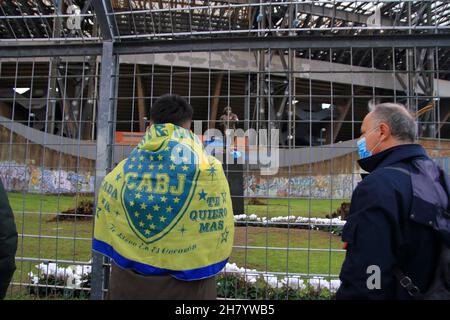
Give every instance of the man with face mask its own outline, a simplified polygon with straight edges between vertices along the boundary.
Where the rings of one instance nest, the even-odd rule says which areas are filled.
[[[416,132],[416,124],[414,118],[401,104],[383,103],[371,107],[361,126],[361,136],[357,143],[360,159],[358,163],[362,169],[368,172],[353,192],[349,214],[342,236],[347,251],[340,275],[342,284],[336,295],[336,299],[421,299],[433,283],[444,239],[450,247],[450,222],[441,214],[449,209],[449,180],[439,167],[428,157],[422,146],[414,143]]]

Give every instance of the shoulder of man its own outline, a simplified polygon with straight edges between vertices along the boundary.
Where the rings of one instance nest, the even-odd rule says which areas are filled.
[[[127,158],[118,163],[105,177],[104,180],[105,181],[116,183],[120,181],[124,181],[123,169],[124,165],[127,160]]]
[[[374,208],[377,212],[381,210],[386,213],[389,220],[398,222],[399,216],[398,208],[407,208],[412,199],[412,193],[411,180],[409,176],[401,171],[384,168],[379,168],[371,173],[360,182],[353,192],[351,203],[351,214],[362,211],[369,212],[369,208]]]
[[[379,186],[380,188],[397,189],[402,189],[402,190],[406,187],[405,182],[410,181],[409,175],[410,169],[410,165],[404,163],[400,163],[378,168],[369,174],[364,177],[364,178],[358,185],[359,188],[369,186]]]

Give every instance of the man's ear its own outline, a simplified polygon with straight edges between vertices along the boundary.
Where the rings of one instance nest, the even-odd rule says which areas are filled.
[[[379,128],[381,133],[381,141],[385,141],[389,139],[391,136],[391,132],[390,128],[386,123],[382,122],[379,124]]]

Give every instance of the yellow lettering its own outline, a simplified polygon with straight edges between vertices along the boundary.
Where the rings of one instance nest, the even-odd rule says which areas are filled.
[[[170,193],[174,195],[180,195],[184,192],[184,188],[186,179],[186,175],[184,174],[177,174],[178,182],[178,186],[171,186],[170,189]]]
[[[150,173],[144,173],[141,182],[138,187],[138,190],[142,190],[146,187],[147,188],[147,192],[152,192],[152,182],[151,184],[152,174]]]
[[[168,174],[163,173],[161,174],[156,174],[156,183],[155,192],[161,194],[165,194],[168,192],[169,182],[169,178]]]
[[[130,184],[130,182],[136,182],[137,177],[138,179],[138,174],[135,172],[130,172],[125,175],[125,180],[127,184]]]

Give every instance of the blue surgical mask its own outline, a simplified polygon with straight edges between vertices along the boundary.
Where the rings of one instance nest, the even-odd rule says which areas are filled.
[[[357,141],[358,152],[359,154],[360,159],[363,159],[372,156],[372,151],[382,142],[380,141],[371,149],[373,150],[367,150],[366,141],[366,139],[367,138],[363,137]],[[367,135],[371,133],[378,128],[376,127],[367,132],[366,135]]]
[[[364,137],[360,139],[357,142],[358,151],[360,159],[367,158],[365,157],[370,157],[372,154],[372,152],[368,150],[367,149],[366,142],[366,138]]]

